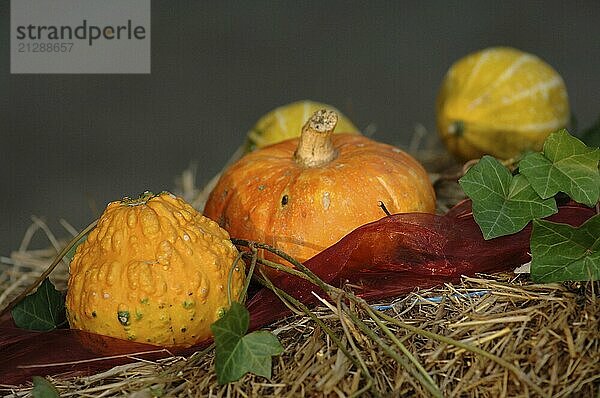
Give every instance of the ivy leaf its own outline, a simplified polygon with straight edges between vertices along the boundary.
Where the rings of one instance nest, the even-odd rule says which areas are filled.
[[[533,189],[525,177],[520,175],[512,176],[509,170],[493,157],[486,155],[461,178],[459,182],[464,191],[472,199],[473,213],[474,217],[481,229],[485,239],[489,239],[518,232],[526,226],[531,220],[548,216],[557,212],[556,202],[553,198],[547,199],[541,199]]]
[[[563,129],[551,134],[544,142],[543,153],[537,153],[526,155],[519,164],[519,172],[524,175],[538,194],[544,199],[550,198],[562,191],[569,195],[573,200],[593,207],[600,199],[600,173],[597,165],[600,160],[600,149],[588,147],[578,139],[570,135],[567,131]]]
[[[237,302],[233,302],[229,310],[221,318],[210,326],[213,333],[216,346],[215,353],[215,366],[219,384],[225,384],[237,380],[249,372],[267,378],[271,378],[271,356],[278,355],[284,350],[276,336],[266,331],[256,331],[247,335],[249,320],[249,312],[243,305]]]
[[[55,289],[54,286],[47,277],[34,293],[26,297],[11,310],[12,317],[17,327],[29,330],[44,331],[52,330],[63,326],[67,324],[65,308],[65,295]]]
[[[530,246],[532,258],[531,265],[531,278],[537,282],[559,282],[563,281],[600,280],[600,213],[588,220],[577,229],[566,224],[561,224],[540,220],[534,220]]]
[[[60,394],[54,385],[46,379],[42,377],[38,376],[33,376],[32,378],[33,384],[33,388],[31,394],[33,398],[60,398]]]

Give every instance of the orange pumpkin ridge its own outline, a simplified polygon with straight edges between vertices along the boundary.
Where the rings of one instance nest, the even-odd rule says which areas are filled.
[[[385,216],[379,205],[381,200],[392,213],[411,212],[435,212],[435,194],[426,172],[418,162],[405,152],[393,146],[377,142],[360,135],[339,133],[331,134],[337,118],[334,112],[322,110],[316,113],[304,126],[301,137],[277,143],[248,154],[227,169],[210,195],[205,208],[205,215],[216,221],[234,237],[268,243],[288,253],[302,262],[333,244],[357,227]]]

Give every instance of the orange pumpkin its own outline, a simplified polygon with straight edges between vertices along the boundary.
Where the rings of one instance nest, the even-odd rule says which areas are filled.
[[[313,115],[303,128],[301,137],[274,144],[246,155],[227,169],[210,195],[205,208],[205,215],[216,221],[234,237],[268,243],[281,249],[301,261],[306,260],[336,242],[356,227],[381,218],[385,215],[379,205],[381,200],[392,213],[409,212],[435,212],[435,194],[426,172],[416,160],[398,148],[354,134],[331,134],[337,122],[337,115],[334,111],[320,110]]]

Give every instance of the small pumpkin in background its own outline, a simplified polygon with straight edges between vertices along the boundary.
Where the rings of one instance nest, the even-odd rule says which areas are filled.
[[[338,113],[338,124],[334,132],[339,132],[360,134],[359,130],[352,122],[333,106],[309,100],[298,101],[275,108],[260,118],[253,127],[247,134],[246,152],[248,152],[292,138],[298,137],[304,125],[313,113],[321,109],[328,109]]]
[[[229,239],[229,235],[213,221],[203,216],[180,198],[166,192],[158,195],[147,193],[136,199],[126,199],[110,203],[85,241],[78,247],[71,263],[66,304],[69,323],[72,328],[117,338],[164,346],[190,346],[211,336],[210,326],[228,307],[228,275],[238,252]],[[238,298],[244,279],[244,265],[240,262],[234,271],[231,286],[231,297]]]
[[[234,237],[268,243],[281,249],[301,261],[306,260],[333,244],[355,228],[385,216],[378,202],[383,202],[392,213],[411,212],[435,212],[435,194],[426,172],[416,160],[398,148],[371,140],[361,135],[340,133],[332,134],[338,119],[334,110],[320,110],[313,115],[303,128],[300,138],[292,139],[260,149],[248,154],[227,169],[210,195],[205,208],[205,215],[215,220]]]
[[[536,151],[540,150],[546,137],[552,132],[567,126],[570,119],[570,111],[567,93],[563,79],[552,67],[536,56],[513,48],[505,47],[493,47],[471,54],[455,62],[448,71],[441,86],[437,101],[437,124],[439,133],[449,151],[462,160],[479,158],[484,154],[489,154],[502,159],[517,158],[527,151]]]

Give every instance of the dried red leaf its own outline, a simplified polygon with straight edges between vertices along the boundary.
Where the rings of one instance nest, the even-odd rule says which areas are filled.
[[[149,360],[153,360],[170,356],[171,352],[162,348],[146,344],[132,342],[70,329],[61,329],[45,332],[32,331],[16,328],[8,312],[0,320],[0,384],[17,385],[31,380],[32,376],[59,375],[66,377],[89,375],[119,365],[132,362],[134,357]]]

